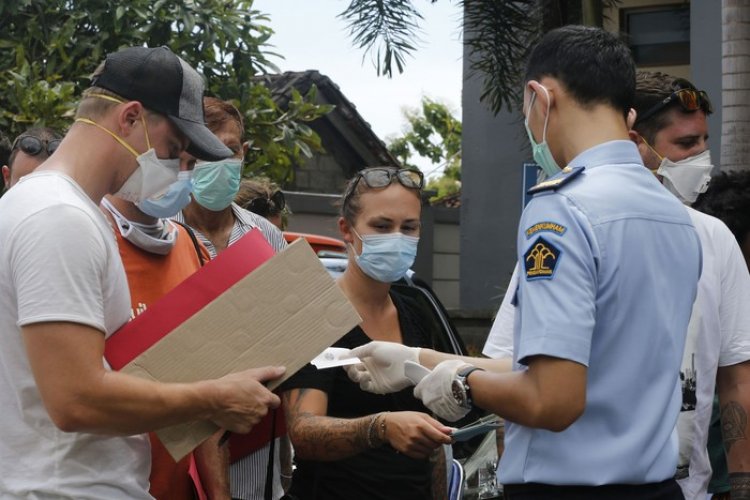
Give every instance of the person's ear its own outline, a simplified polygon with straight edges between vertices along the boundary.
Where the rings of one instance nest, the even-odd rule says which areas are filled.
[[[347,243],[352,244],[354,243],[354,236],[350,226],[346,219],[343,217],[339,217],[338,222],[338,228],[343,240]]]
[[[249,141],[245,141],[242,145],[243,154],[243,158],[246,156],[248,151],[249,151],[250,143]]]
[[[628,134],[631,141],[632,141],[638,146],[644,142],[643,139],[638,132],[631,128],[628,130]]]
[[[631,128],[628,132],[630,140],[632,140],[636,145],[638,149],[640,155],[642,159],[646,160],[652,153],[648,145],[642,136],[638,132]]]
[[[141,103],[137,101],[129,101],[118,106],[117,119],[117,125],[122,135],[126,137],[132,134],[137,125],[141,123],[145,111]]]
[[[541,110],[542,114],[546,114],[548,107],[551,111],[555,103],[555,98],[552,90],[535,80],[530,80],[527,84],[530,93],[536,94],[534,107]]]
[[[628,130],[632,130],[635,123],[637,119],[637,112],[634,108],[630,108],[628,114],[626,118],[626,123]],[[632,135],[631,138],[632,140]]]
[[[11,174],[9,166],[5,165],[3,166],[2,167],[2,173],[4,184],[6,191],[10,186],[10,180]]]

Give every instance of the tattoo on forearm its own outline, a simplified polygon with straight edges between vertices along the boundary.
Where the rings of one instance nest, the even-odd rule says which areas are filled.
[[[301,410],[305,394],[302,390],[284,393],[284,399],[288,428],[296,453],[309,459],[326,460],[336,460],[357,454],[369,448],[367,438],[371,416],[352,419],[337,418],[318,415]]]
[[[738,473],[729,473],[729,480],[731,488],[731,496],[732,500],[746,500],[750,499],[750,473],[746,472],[742,472]]]
[[[746,435],[747,415],[743,407],[735,401],[731,401],[721,408],[721,421],[723,438],[727,453],[729,452],[733,444],[738,441],[746,439]]]

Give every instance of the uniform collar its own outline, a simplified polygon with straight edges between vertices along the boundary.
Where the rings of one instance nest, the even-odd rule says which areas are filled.
[[[576,156],[568,165],[573,168],[582,166],[588,169],[607,164],[638,164],[643,165],[642,159],[635,143],[629,140],[615,140],[603,143],[588,149]]]

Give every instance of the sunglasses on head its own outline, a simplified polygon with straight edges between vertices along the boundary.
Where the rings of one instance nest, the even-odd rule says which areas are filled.
[[[285,206],[285,199],[283,193],[280,191],[276,191],[270,198],[262,197],[254,198],[247,203],[246,208],[252,212],[265,217],[271,215],[275,215],[284,210]]]
[[[11,151],[19,149],[26,154],[32,156],[38,156],[42,151],[46,151],[47,156],[51,156],[61,143],[61,139],[43,140],[36,137],[26,135],[28,136],[19,136],[14,142]]]
[[[358,172],[354,180],[344,198],[344,205],[355,191],[360,180],[364,182],[369,188],[377,189],[389,186],[395,178],[402,186],[411,189],[421,190],[424,185],[424,176],[420,171],[402,168],[400,169],[384,167],[381,168],[375,167]]]
[[[691,112],[702,110],[707,114],[713,113],[712,105],[705,91],[699,91],[686,82],[683,84],[677,81],[675,85],[676,89],[671,94],[653,106],[642,115],[637,118],[636,123],[641,122],[653,116],[676,100],[684,111]]]
[[[419,171],[410,169],[386,167],[379,168],[375,167],[363,170],[358,172],[343,200],[345,206],[349,199],[356,190],[358,184],[361,180],[370,188],[375,189],[379,189],[387,187],[392,183],[395,178],[405,188],[420,190],[424,187],[424,175]]]

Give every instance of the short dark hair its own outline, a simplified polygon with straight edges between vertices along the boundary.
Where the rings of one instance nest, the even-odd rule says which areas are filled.
[[[10,150],[7,165],[12,171],[12,165],[19,149],[18,144],[20,139],[24,137],[34,137],[48,143],[51,140],[57,140],[62,139],[62,135],[55,130],[47,127],[35,127],[27,130],[22,133],[14,140],[13,145],[14,147]],[[42,159],[47,157],[46,149],[39,154]]]
[[[699,196],[693,208],[722,220],[732,232],[741,246],[750,231],[750,171],[731,171],[729,172],[722,172],[712,178],[707,191]]]
[[[681,107],[679,101],[676,99],[653,112],[652,110],[679,89],[690,89],[697,90],[693,84],[686,79],[659,72],[639,71],[636,74],[636,93],[633,107],[637,113],[637,118],[633,128],[648,141],[653,143],[658,132],[670,124],[668,118],[668,112],[674,108],[685,114],[690,114],[697,111],[687,111]],[[706,114],[710,114],[708,106],[700,106]]]
[[[635,93],[635,66],[629,49],[626,44],[615,35],[600,28],[572,25],[555,29],[545,35],[533,50],[527,62],[524,81],[538,80],[545,76],[556,78],[582,107],[587,107],[598,104],[607,104],[627,115],[632,105]]]

